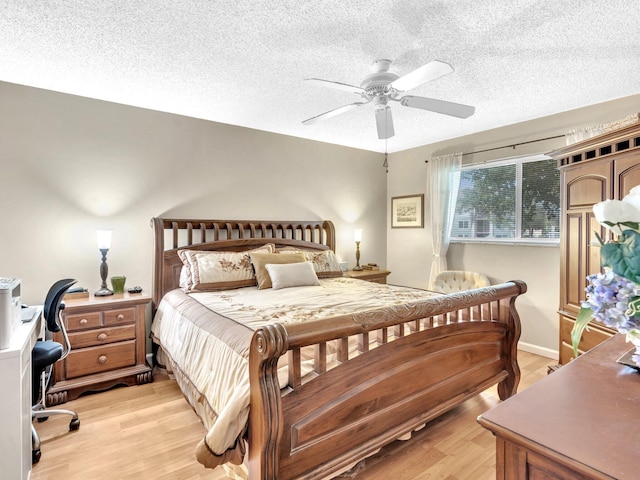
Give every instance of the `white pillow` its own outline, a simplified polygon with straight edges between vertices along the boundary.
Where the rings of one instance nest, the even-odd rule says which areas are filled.
[[[183,264],[181,268],[179,280],[179,287],[182,288],[186,288],[188,287],[189,277],[189,273],[187,267]]]
[[[259,253],[253,252],[249,254],[253,265],[258,285],[258,289],[262,289],[271,288],[271,279],[265,265],[270,264],[284,264],[301,262],[305,262],[305,256],[301,253]]]
[[[266,264],[265,266],[271,279],[272,289],[278,289],[300,286],[318,286],[320,283],[311,262],[301,262],[286,264]]]

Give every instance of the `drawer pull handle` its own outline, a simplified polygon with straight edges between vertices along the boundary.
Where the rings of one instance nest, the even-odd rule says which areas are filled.
[[[119,320],[123,320],[125,318],[124,314],[121,313],[117,315],[116,319]]]
[[[83,318],[79,321],[80,325],[86,325],[88,322],[89,321],[85,318]]]
[[[103,364],[105,364],[107,360],[107,356],[103,355],[101,355],[98,359],[98,363]]]
[[[98,340],[103,341],[107,339],[107,334],[105,333],[100,333],[97,338]]]

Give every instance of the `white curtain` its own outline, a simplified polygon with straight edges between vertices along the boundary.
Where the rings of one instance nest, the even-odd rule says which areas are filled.
[[[434,280],[438,273],[447,270],[447,264],[446,255],[449,245],[458,192],[460,177],[460,169],[462,161],[462,153],[455,153],[432,158],[428,164],[428,170],[427,190],[429,197],[433,251],[429,282],[429,288],[433,288]]]

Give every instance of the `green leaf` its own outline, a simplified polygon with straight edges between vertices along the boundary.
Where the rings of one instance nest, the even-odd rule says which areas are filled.
[[[636,231],[639,229],[639,225],[638,222],[626,221],[624,222],[620,222],[619,225],[622,225],[627,227],[633,230],[637,230]]]
[[[628,306],[627,312],[624,314],[630,317],[635,317],[640,315],[640,297],[633,297],[633,299],[629,301]]]
[[[600,248],[603,244],[604,246],[604,242],[599,234],[599,233],[594,231],[594,235],[598,241]]]
[[[573,327],[571,333],[571,339],[574,353],[574,357],[578,358],[578,348],[583,332],[587,326],[587,325],[593,317],[593,312],[591,308],[580,307],[581,308],[577,316]]]
[[[604,267],[610,267],[614,273],[622,276],[635,283],[640,283],[640,233],[632,230],[624,230],[620,236],[619,242],[610,243],[604,244],[601,248],[601,265]]]

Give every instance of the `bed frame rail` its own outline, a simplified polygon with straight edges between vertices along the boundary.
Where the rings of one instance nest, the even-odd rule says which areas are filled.
[[[322,478],[340,471],[398,437],[411,431],[496,383],[500,398],[504,400],[515,393],[520,379],[516,348],[520,333],[520,322],[515,306],[515,299],[526,290],[526,285],[519,280],[499,285],[453,294],[400,306],[338,317],[330,323],[326,321],[286,325],[274,324],[257,330],[253,337],[250,356],[251,402],[249,429],[249,470],[251,479],[267,479]],[[288,355],[289,385],[281,390],[277,375],[278,359]],[[313,371],[303,377],[302,352],[304,348],[315,348]],[[349,351],[349,345],[356,343],[358,348]],[[330,359],[328,352],[337,350]]]

